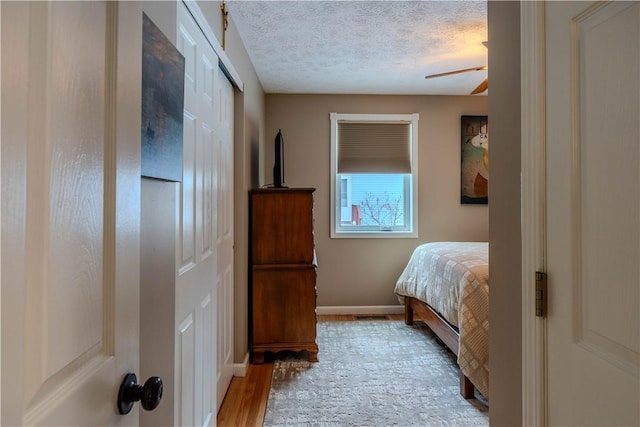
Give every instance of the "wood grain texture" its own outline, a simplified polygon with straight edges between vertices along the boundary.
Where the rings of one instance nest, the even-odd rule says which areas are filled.
[[[48,245],[46,283],[47,304],[43,306],[42,329],[46,334],[43,338],[49,345],[46,362],[48,378],[67,366],[94,346],[101,345],[103,330],[103,297],[105,293],[103,277],[103,260],[104,162],[107,97],[104,86],[107,76],[105,51],[94,47],[106,44],[105,7],[95,6],[72,12],[65,6],[50,8],[49,57],[50,72],[46,83],[51,92],[49,98],[45,98],[50,121],[44,123],[46,136],[40,148],[48,157],[44,170],[47,171],[49,204],[42,213],[48,216]]]
[[[272,363],[258,365],[249,365],[246,376],[242,377],[233,377],[226,395],[217,416],[217,426],[222,427],[262,426],[271,382],[273,367]]]
[[[253,276],[253,299],[254,303],[253,342],[253,349],[255,353],[258,348],[270,349],[278,352],[277,348],[288,349],[292,346],[308,347],[308,350],[317,352],[316,335],[316,317],[315,313],[316,295],[315,284],[316,272],[314,266],[286,268],[254,269]]]
[[[261,189],[252,191],[250,197],[251,284],[250,291],[251,313],[251,363],[263,363],[266,352],[276,353],[282,351],[308,351],[310,361],[317,361],[318,347],[316,341],[316,268],[314,264],[313,217],[313,189]]]
[[[313,264],[314,256],[313,213],[313,189],[284,189],[256,189],[251,191],[251,231],[252,261],[254,265],[265,264]]]

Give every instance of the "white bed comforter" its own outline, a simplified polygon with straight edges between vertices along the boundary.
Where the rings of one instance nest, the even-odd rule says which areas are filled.
[[[489,398],[488,373],[489,286],[488,279],[488,242],[437,242],[424,244],[416,248],[395,286],[395,292],[401,300],[404,295],[414,297],[428,304],[444,317],[447,321],[459,328],[460,336],[458,363],[461,370],[487,399]]]

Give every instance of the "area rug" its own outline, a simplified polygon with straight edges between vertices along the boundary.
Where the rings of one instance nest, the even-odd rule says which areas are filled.
[[[315,363],[292,358],[278,359],[274,362],[273,376],[263,426],[489,426],[487,402],[480,396],[476,399],[464,400],[459,393],[459,373],[455,361],[455,356],[438,343],[429,328],[420,321],[409,327],[403,321],[386,320],[344,322],[320,322],[317,326],[319,362]]]

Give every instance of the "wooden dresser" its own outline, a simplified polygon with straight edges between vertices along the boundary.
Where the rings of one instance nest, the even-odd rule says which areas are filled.
[[[263,363],[265,352],[275,353],[286,350],[295,352],[308,351],[310,361],[317,361],[318,346],[316,340],[316,267],[313,228],[313,188],[269,188],[251,190],[250,195],[250,281],[249,298],[251,363]]]

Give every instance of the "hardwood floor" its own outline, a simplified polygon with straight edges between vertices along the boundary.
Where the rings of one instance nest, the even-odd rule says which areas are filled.
[[[249,364],[246,377],[233,377],[230,385],[217,416],[217,425],[221,427],[262,426],[269,392],[271,383],[273,362],[260,365]]]
[[[246,377],[233,377],[217,417],[217,425],[221,427],[245,427],[262,426],[272,378],[273,362],[266,362],[261,365],[249,364]],[[353,315],[318,315],[318,321],[357,321],[357,317]],[[404,320],[404,314],[385,315],[390,320]]]

